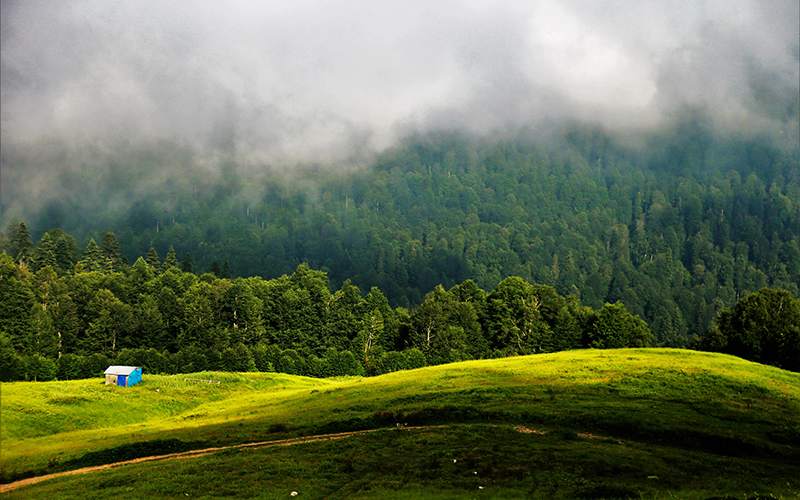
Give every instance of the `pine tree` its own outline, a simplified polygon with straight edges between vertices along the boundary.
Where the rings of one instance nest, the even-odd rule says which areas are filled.
[[[181,263],[181,267],[180,265],[182,271],[188,273],[192,273],[193,271],[193,260],[189,252],[188,254],[188,251],[184,259]]]
[[[170,246],[169,250],[164,262],[163,266],[164,270],[171,268],[178,268],[178,263],[175,251],[173,247],[174,246]]]
[[[120,253],[120,246],[114,233],[108,231],[103,237],[101,243],[102,253],[111,261],[114,270],[117,270],[121,262]]]
[[[27,263],[29,259],[29,254],[32,243],[29,231],[24,221],[17,224],[13,223],[9,226],[9,232],[11,236],[10,240],[9,251],[8,253],[13,257],[15,262],[22,262]]]
[[[73,269],[75,264],[78,260],[77,253],[77,246],[73,237],[63,232],[61,229],[56,228],[48,231],[43,235],[32,254],[31,259],[31,266],[34,272],[47,266],[51,266],[59,275],[63,275]]]
[[[230,279],[231,276],[230,271],[229,264],[228,260],[225,260],[222,266],[221,273],[219,277],[225,279]]]
[[[59,229],[53,229],[47,232],[52,234],[57,243],[56,248],[56,252],[58,268],[64,272],[67,272],[73,269],[76,262],[78,262],[78,248],[77,243],[73,237],[65,233]]]
[[[221,273],[220,267],[218,261],[214,260],[211,265],[209,272],[213,274],[217,277],[219,277]]]
[[[45,233],[36,247],[32,261],[32,266],[34,270],[37,270],[49,266],[54,269],[58,269],[57,254],[57,242],[53,240],[49,233]]]
[[[17,262],[23,262],[27,263],[29,258],[29,252],[32,245],[32,242],[30,238],[30,234],[25,222],[20,222],[16,238],[18,246],[18,252],[16,258]]]
[[[151,247],[148,252],[145,259],[148,265],[149,265],[154,269],[159,269],[161,265],[160,260],[158,254],[154,248],[155,247]]]
[[[28,280],[23,276],[18,265],[7,254],[3,253],[0,256],[0,303],[0,332],[8,335],[15,350],[20,352],[24,350],[25,342],[28,336],[30,327],[30,315],[35,299]]]
[[[108,256],[104,253],[102,249],[96,245],[94,239],[91,239],[83,253],[82,265],[85,271],[95,271],[103,273],[108,273],[113,271],[112,263]]]

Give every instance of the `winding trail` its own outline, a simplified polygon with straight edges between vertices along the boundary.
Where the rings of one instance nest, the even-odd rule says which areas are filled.
[[[83,474],[119,466],[150,461],[170,460],[199,457],[220,451],[241,448],[264,448],[282,446],[289,446],[299,444],[340,439],[366,434],[382,430],[387,430],[387,428],[373,429],[313,436],[251,443],[193,450],[185,452],[153,456],[72,470],[68,471],[33,477],[6,484],[0,484],[0,493],[10,491],[28,485],[37,483],[62,476]],[[403,430],[421,430],[448,427],[445,425],[438,426],[399,427]]]

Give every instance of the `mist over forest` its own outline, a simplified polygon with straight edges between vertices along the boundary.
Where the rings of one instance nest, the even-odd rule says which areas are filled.
[[[301,262],[326,272],[336,288],[348,279],[365,291],[378,285],[393,306],[413,307],[439,283],[449,288],[470,278],[487,291],[509,275],[548,285],[593,307],[618,300],[647,320],[662,345],[686,345],[691,335],[706,332],[716,312],[766,285],[797,292],[800,284],[800,24],[797,1],[605,1],[555,0],[547,2],[404,2],[401,6],[369,2],[179,2],[11,1],[2,3],[0,148],[0,228],[26,221],[34,243],[54,227],[74,236],[80,248],[112,231],[130,264],[153,248],[163,258],[172,246],[180,259],[190,253],[198,273],[227,261],[232,276],[273,278],[292,273]]]
[[[103,2],[75,0],[56,4],[46,1],[2,2],[2,221],[26,219],[55,199],[86,206],[92,214],[105,207],[110,221],[156,191],[190,188],[198,182],[224,182],[229,172],[257,180],[267,171],[291,172],[308,164],[339,172],[368,168],[376,154],[411,134],[434,130],[462,130],[493,138],[528,128],[539,140],[550,140],[565,120],[599,124],[614,136],[642,147],[642,134],[657,132],[681,122],[685,109],[701,109],[715,134],[769,137],[781,147],[798,147],[797,102],[799,73],[798,8],[794,1],[687,1],[595,2],[565,0],[535,3],[500,1],[405,2],[401,7],[358,1],[329,3],[219,2]]]

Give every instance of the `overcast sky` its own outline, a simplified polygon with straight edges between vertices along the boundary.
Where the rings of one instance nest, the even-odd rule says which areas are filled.
[[[324,161],[357,147],[382,148],[412,128],[461,127],[482,131],[540,122],[545,118],[574,117],[627,127],[656,124],[681,104],[703,105],[720,125],[773,129],[783,127],[786,96],[797,95],[800,77],[798,0],[671,0],[413,1],[339,0],[335,1],[103,0],[2,0],[2,101],[0,129],[3,149],[57,140],[69,148],[103,145],[124,138],[136,141],[170,140],[207,150],[224,150],[242,162]],[[4,159],[4,191],[8,189],[10,167],[8,154]],[[28,168],[48,169],[31,158]]]

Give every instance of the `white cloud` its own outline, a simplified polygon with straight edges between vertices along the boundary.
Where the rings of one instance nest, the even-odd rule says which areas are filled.
[[[754,71],[775,76],[769,83],[789,91],[798,89],[797,1],[594,0],[391,2],[361,1],[215,1],[70,0],[3,2],[2,59],[2,139],[4,143],[56,136],[72,141],[101,140],[107,133],[204,143],[225,127],[234,133],[241,157],[286,160],[296,155],[318,160],[369,136],[376,147],[390,143],[400,124],[465,126],[474,129],[518,124],[542,116],[574,116],[628,122],[655,117],[681,102],[704,104],[721,116],[749,116],[754,110],[749,96]]]

